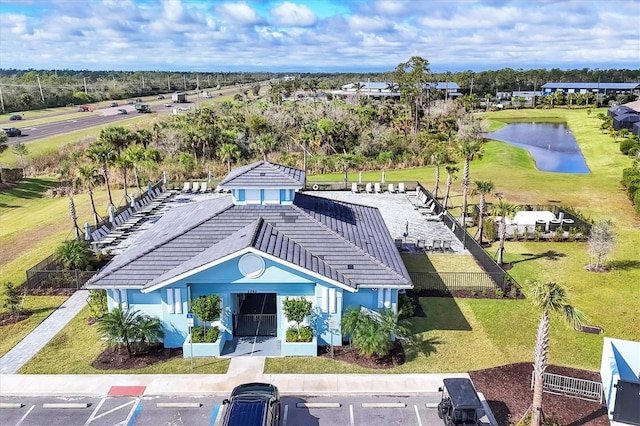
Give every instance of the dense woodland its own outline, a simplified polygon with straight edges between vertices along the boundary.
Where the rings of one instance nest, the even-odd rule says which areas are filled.
[[[393,81],[394,71],[383,73],[282,73],[257,72],[173,73],[158,71],[141,71],[131,72],[121,71],[31,70],[0,69],[0,91],[3,111],[8,112],[87,103],[105,100],[116,100],[181,90],[188,91],[219,86],[242,85],[249,87],[252,83],[281,79],[286,76],[296,76],[286,84],[294,91],[312,88],[315,92],[337,89],[342,85],[356,81]],[[505,68],[500,70],[435,73],[428,71],[426,81],[452,81],[457,83],[465,94],[474,93],[483,94],[521,90],[540,90],[540,86],[547,82],[640,82],[640,70],[618,69],[603,70],[586,68],[570,70],[550,69],[535,69],[529,70]]]

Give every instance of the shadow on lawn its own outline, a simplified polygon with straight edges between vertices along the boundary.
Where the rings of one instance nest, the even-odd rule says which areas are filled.
[[[19,185],[7,191],[8,195],[18,198],[29,199],[42,198],[47,190],[53,188],[59,184],[55,181],[50,179],[26,178],[21,181]],[[3,207],[15,207],[10,205],[6,205]]]
[[[522,253],[522,256],[529,256],[523,259],[510,262],[511,264],[515,264],[528,261],[544,258],[548,260],[555,261],[561,258],[566,257],[566,254],[552,250],[548,250],[548,251],[536,254],[528,253]]]
[[[607,262],[607,266],[612,270],[623,270],[640,269],[640,261],[636,260],[617,260],[613,261]]]
[[[455,298],[451,297],[420,297],[420,310],[426,312],[424,317],[414,317],[412,330],[417,333],[433,330],[471,331],[472,329],[458,305]]]

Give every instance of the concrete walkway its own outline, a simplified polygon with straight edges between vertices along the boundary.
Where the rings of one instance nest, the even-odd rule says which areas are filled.
[[[0,374],[14,374],[25,364],[74,318],[87,303],[88,292],[85,290],[78,290],[27,336],[0,359]],[[0,390],[1,392],[2,382],[0,382]]]

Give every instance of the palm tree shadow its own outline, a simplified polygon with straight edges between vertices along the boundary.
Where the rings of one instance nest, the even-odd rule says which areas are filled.
[[[553,261],[566,257],[565,253],[558,252],[554,250],[548,250],[548,251],[536,254],[528,253],[522,253],[523,256],[529,256],[520,260],[512,261],[511,264],[515,264],[528,261],[544,258]]]
[[[441,345],[442,341],[434,337],[416,342],[412,342],[412,344],[408,346],[405,353],[406,355],[406,362],[414,360],[418,354],[424,354],[426,357],[437,351],[437,345]]]
[[[612,270],[623,270],[640,269],[640,261],[636,260],[617,260],[613,261],[607,262],[607,266]]]

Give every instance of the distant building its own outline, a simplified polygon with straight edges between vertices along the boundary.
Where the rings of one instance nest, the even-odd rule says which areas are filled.
[[[341,86],[340,90],[335,90],[330,93],[335,96],[365,96],[378,99],[387,98],[399,99],[401,95],[397,82],[357,82]],[[454,82],[437,82],[435,83],[425,83],[425,91],[430,90],[437,90],[446,92],[444,97],[455,98],[463,95],[459,92],[460,88],[458,84]]]
[[[544,96],[545,95],[549,95],[559,91],[566,93],[577,93],[584,94],[589,93],[609,95],[640,93],[640,83],[602,83],[598,82],[574,83],[566,83],[548,82],[542,86]]]

